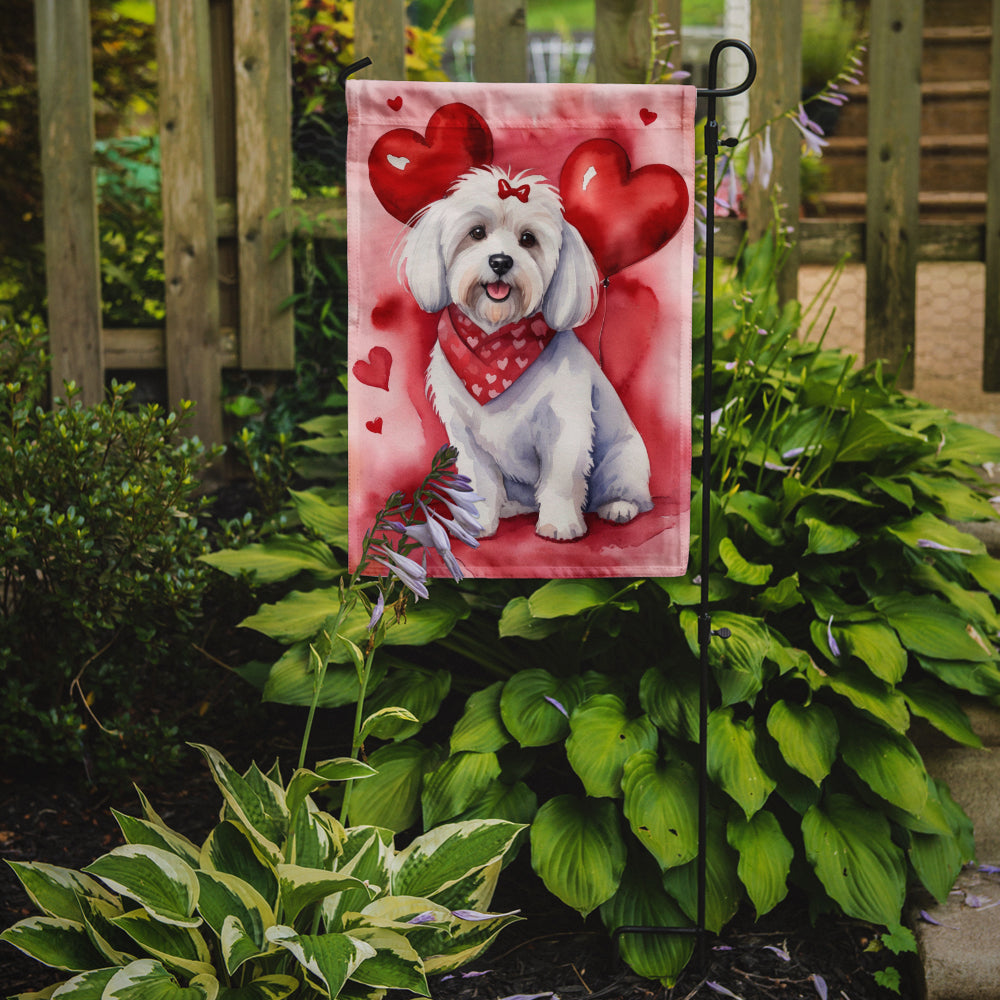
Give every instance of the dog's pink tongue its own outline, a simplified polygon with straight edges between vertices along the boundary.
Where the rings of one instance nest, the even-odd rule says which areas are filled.
[[[501,300],[506,298],[510,291],[510,286],[503,282],[496,282],[487,285],[487,291],[491,298],[497,300]]]

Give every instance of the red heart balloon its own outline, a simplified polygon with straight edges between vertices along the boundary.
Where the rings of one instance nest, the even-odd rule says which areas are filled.
[[[626,150],[616,142],[608,139],[593,139],[580,144],[567,157],[560,175],[560,190],[566,218],[582,235],[603,274],[609,276],[657,251],[676,234],[687,214],[689,203],[688,187],[678,171],[666,164],[650,164],[633,171]]]
[[[388,131],[374,143],[368,158],[369,176],[373,190],[384,208],[401,222],[409,223],[420,209],[444,196],[451,185],[460,175],[473,167],[490,163],[493,155],[492,135],[486,122],[473,108],[461,103],[452,103],[437,109],[430,118],[424,136],[410,129],[401,128]]]

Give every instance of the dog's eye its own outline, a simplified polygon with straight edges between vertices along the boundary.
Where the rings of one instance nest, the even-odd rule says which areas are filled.
[[[482,225],[478,225],[470,231],[469,236],[475,240],[480,241],[486,238],[486,228]]]
[[[520,245],[525,248],[529,248],[535,246],[537,242],[537,240],[533,233],[526,231],[521,234],[519,241]]]

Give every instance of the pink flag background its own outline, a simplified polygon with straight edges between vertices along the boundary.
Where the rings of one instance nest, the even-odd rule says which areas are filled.
[[[678,231],[664,246],[610,274],[591,319],[575,330],[579,339],[599,362],[647,447],[653,507],[625,524],[612,524],[586,513],[587,535],[571,541],[556,541],[536,535],[534,514],[502,518],[497,531],[474,550],[456,542],[452,549],[468,575],[482,577],[681,576],[687,569],[691,483],[691,316],[693,269],[694,143],[695,89],[677,86],[414,83],[350,80],[347,85],[349,117],[348,174],[349,344],[349,506],[351,566],[356,566],[363,536],[388,496],[395,490],[412,491],[428,472],[432,456],[449,438],[426,394],[425,377],[440,315],[423,312],[397,274],[396,253],[409,228],[377,199],[369,173],[369,155],[378,140],[392,130],[408,129],[424,137],[432,114],[456,101],[475,110],[487,123],[493,144],[492,163],[515,174],[526,169],[545,176],[556,188],[567,157],[582,141],[611,138],[626,151],[633,177],[647,165],[665,164],[679,172],[688,189],[687,213]],[[643,188],[637,183],[606,203],[606,238],[626,255],[640,247]],[[428,572],[445,576],[444,566],[431,551]]]

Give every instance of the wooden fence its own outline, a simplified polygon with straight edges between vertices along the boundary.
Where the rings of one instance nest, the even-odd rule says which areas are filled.
[[[292,291],[291,253],[278,250],[292,234],[291,189],[289,0],[157,0],[157,17],[166,286],[165,329],[109,330],[101,326],[87,0],[36,0],[50,325],[54,386],[73,378],[87,402],[101,398],[106,370],[166,369],[169,401],[187,398],[198,402],[196,433],[206,441],[222,441],[221,370],[280,371],[293,366],[293,317],[282,305]],[[985,223],[920,222],[918,211],[920,68],[923,1],[871,0],[868,93],[867,213],[863,222],[785,218],[799,238],[781,280],[784,296],[795,295],[798,264],[837,261],[847,252],[867,269],[866,355],[897,363],[911,350],[903,384],[912,384],[917,261],[986,261],[984,389],[1000,390],[1000,36],[1000,0],[993,0],[987,208]],[[750,129],[799,102],[802,0],[752,0],[751,36],[760,71],[750,94]],[[651,8],[674,25],[681,24],[682,0],[595,0],[595,65],[597,82],[642,82],[646,76]],[[477,80],[518,82],[526,78],[526,0],[474,0]],[[725,220],[716,243],[719,254],[732,253],[745,228],[758,235],[772,217],[771,199],[798,206],[800,137],[790,122],[774,129],[775,170],[768,189],[748,192],[746,221]],[[356,52],[374,60],[366,75],[387,79],[404,78],[405,0],[356,0]],[[343,238],[344,202],[312,201],[298,207],[318,237]]]

